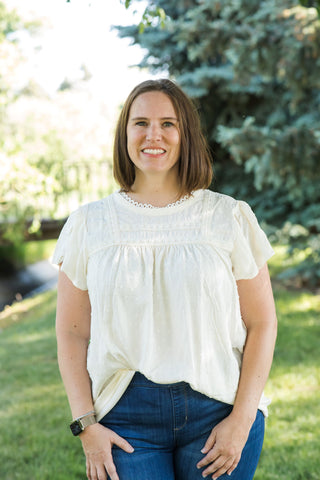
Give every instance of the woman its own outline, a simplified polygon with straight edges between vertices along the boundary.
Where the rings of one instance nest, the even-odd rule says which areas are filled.
[[[254,475],[262,446],[268,402],[262,393],[271,365],[276,335],[276,317],[266,260],[274,253],[247,203],[207,190],[212,176],[210,157],[193,104],[177,85],[167,79],[143,82],[131,92],[121,112],[116,131],[114,151],[114,174],[122,189],[104,199],[81,207],[70,216],[59,238],[54,257],[60,268],[58,287],[57,322],[58,358],[74,421],[71,426],[74,434],[80,434],[87,464],[88,480],[194,480],[205,477],[250,480]]]

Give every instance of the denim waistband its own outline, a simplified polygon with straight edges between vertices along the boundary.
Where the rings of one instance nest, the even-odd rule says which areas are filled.
[[[162,387],[167,388],[179,386],[188,386],[190,385],[186,382],[182,381],[171,383],[156,383],[150,380],[140,372],[136,372],[133,377],[131,381],[130,385],[137,385],[135,386],[141,385],[153,387]]]

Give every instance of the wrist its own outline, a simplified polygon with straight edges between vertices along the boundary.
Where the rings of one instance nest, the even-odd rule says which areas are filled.
[[[95,411],[93,408],[92,410],[86,413],[79,416],[74,417],[73,420],[74,421],[82,419],[88,416],[90,416],[95,415]]]
[[[81,433],[88,427],[97,423],[96,416],[94,410],[91,411],[86,413],[74,419],[70,424],[70,429],[74,436],[78,436]]]
[[[230,415],[238,424],[243,424],[241,425],[246,426],[250,429],[256,418],[257,410],[239,409],[234,407]]]
[[[89,438],[90,438],[91,434],[95,432],[97,428],[101,427],[101,425],[99,422],[95,422],[97,423],[87,426],[79,435],[79,439],[80,437],[81,441],[86,439]]]

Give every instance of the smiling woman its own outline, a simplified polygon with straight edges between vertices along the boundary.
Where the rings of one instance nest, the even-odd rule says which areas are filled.
[[[262,393],[271,364],[276,332],[276,319],[272,293],[266,262],[273,252],[250,207],[245,203],[208,190],[212,175],[211,161],[194,105],[177,85],[166,79],[143,82],[132,91],[124,105],[116,130],[114,150],[114,173],[122,189],[105,198],[81,207],[70,216],[60,236],[53,261],[61,266],[58,285],[57,330],[59,364],[73,414],[72,433],[80,435],[87,462],[87,477],[91,480],[195,480],[210,475],[213,479],[230,475],[233,480],[252,480],[262,448],[268,401]]]

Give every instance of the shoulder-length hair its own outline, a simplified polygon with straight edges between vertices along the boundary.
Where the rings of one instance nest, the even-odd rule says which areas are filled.
[[[180,133],[181,143],[178,174],[180,183],[180,194],[189,194],[194,190],[208,188],[211,183],[213,174],[211,154],[207,143],[201,130],[200,119],[196,107],[186,94],[173,82],[167,79],[159,79],[155,80],[148,80],[141,83],[132,90],[124,104],[117,125],[115,135],[113,157],[113,173],[115,179],[123,190],[129,191],[135,180],[135,167],[128,154],[127,145],[127,126],[131,107],[135,99],[141,94],[152,91],[157,91],[165,93],[170,99],[172,103],[177,116]]]

